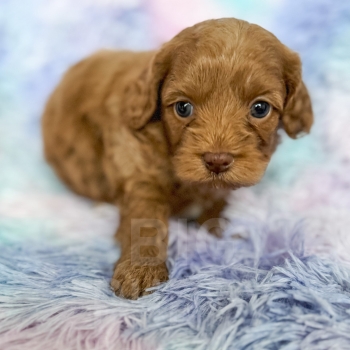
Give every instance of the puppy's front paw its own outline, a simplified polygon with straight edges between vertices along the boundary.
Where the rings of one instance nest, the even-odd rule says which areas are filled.
[[[118,262],[115,269],[111,283],[111,286],[116,295],[131,299],[136,299],[139,297],[150,293],[145,290],[168,280],[168,271],[165,263],[155,266],[144,266],[132,265],[129,260],[123,260],[125,261]]]

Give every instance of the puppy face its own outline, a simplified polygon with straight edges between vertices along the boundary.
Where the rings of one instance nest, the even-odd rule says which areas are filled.
[[[290,136],[294,138],[301,132],[308,132],[312,123],[312,113],[310,100],[301,78],[301,65],[298,56],[283,45],[272,34],[257,26],[233,19],[223,19],[204,22],[185,30],[164,46],[155,58],[150,75],[156,78],[161,104],[161,117],[169,142],[176,174],[183,181],[204,183],[218,187],[227,186],[235,188],[252,185],[258,182],[264,173],[278,140],[277,130],[282,125]]]
[[[206,182],[216,185],[245,186],[255,184],[262,177],[277,142],[277,132],[286,94],[280,62],[265,43],[251,42],[244,38],[240,38],[245,42],[237,41],[228,48],[223,42],[219,52],[217,47],[210,47],[211,42],[207,40],[200,41],[194,53],[186,60],[179,59],[175,61],[164,83],[162,91],[163,120],[174,156],[174,165],[177,175],[185,181]],[[212,158],[223,156],[223,166],[212,164],[205,158],[208,153],[213,154]]]

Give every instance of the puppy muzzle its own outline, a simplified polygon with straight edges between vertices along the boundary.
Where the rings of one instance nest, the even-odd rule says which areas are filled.
[[[228,153],[217,153],[205,152],[202,157],[205,165],[208,170],[214,173],[218,174],[227,171],[231,166],[234,160],[232,154]]]

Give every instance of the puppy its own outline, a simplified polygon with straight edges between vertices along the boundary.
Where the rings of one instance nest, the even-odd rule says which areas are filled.
[[[184,30],[155,52],[101,51],[75,65],[67,72],[47,103],[42,122],[46,158],[63,181],[78,194],[100,201],[115,203],[120,208],[120,223],[116,236],[121,248],[121,256],[116,265],[111,284],[117,295],[133,299],[147,293],[147,289],[168,279],[166,261],[168,234],[168,220],[171,215],[185,216],[192,211],[200,224],[206,223],[214,229],[226,203],[227,190],[256,184],[262,177],[278,142],[278,129],[282,127],[291,138],[310,131],[313,120],[310,98],[301,77],[301,63],[298,55],[286,47],[273,35],[259,26],[231,18],[204,21]]]

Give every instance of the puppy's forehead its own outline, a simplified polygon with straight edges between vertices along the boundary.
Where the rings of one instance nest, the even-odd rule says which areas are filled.
[[[208,48],[208,43],[215,52],[240,46],[253,44],[257,49],[260,42],[264,47],[268,44],[275,46],[281,43],[272,33],[261,27],[255,24],[248,23],[248,22],[232,18],[225,18],[221,19],[204,21],[182,31],[178,36],[198,48],[204,47]]]
[[[184,90],[193,95],[200,95],[199,98],[204,98],[213,93],[224,93],[232,89],[239,88],[241,95],[250,98],[255,94],[269,90],[282,90],[282,75],[281,58],[279,52],[281,45],[277,38],[261,27],[237,20],[225,19],[205,22],[191,28],[185,34],[180,48],[174,55],[173,66],[171,74],[173,82],[177,84],[180,90]]]
[[[206,21],[187,29],[178,36],[181,38],[178,50],[175,49],[175,64],[177,57],[186,74],[192,68],[220,65],[233,69],[245,66],[253,62],[264,65],[267,67],[279,64],[279,49],[282,45],[275,36],[266,30],[256,25],[247,22],[234,19],[221,19],[217,20]]]

